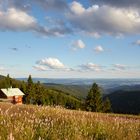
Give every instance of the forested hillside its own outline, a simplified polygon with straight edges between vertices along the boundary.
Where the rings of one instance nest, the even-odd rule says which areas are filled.
[[[21,81],[16,80],[9,77],[9,75],[6,77],[0,76],[1,77],[0,82],[0,88],[8,88],[12,86],[14,88],[18,88],[22,90],[25,94],[23,100],[25,104],[30,104],[47,105],[59,105],[63,106],[67,108],[76,109],[81,107],[81,102],[82,101],[66,92],[56,89],[47,88],[39,82],[35,83],[33,82],[31,77],[30,75],[27,82]]]
[[[39,82],[34,83],[31,77],[28,78],[27,82],[23,81],[19,81],[11,78],[9,76],[5,77],[4,76],[0,76],[0,88],[7,88],[11,86],[14,88],[15,87],[20,88],[25,94],[23,100],[25,104],[29,104],[48,105],[52,105],[57,106],[55,105],[60,105],[67,108],[74,109],[84,109],[85,111],[85,100],[91,87],[91,85],[66,85],[49,83],[45,84],[42,84]],[[117,113],[138,114],[140,113],[140,86],[138,85],[133,85],[131,86],[123,86],[117,87],[107,90],[105,90],[101,87],[99,87],[102,95],[104,99],[109,98],[111,104],[112,112]]]
[[[51,89],[60,90],[76,97],[82,99],[82,100],[86,98],[88,92],[91,86],[89,85],[66,85],[58,84],[48,83],[44,83],[45,86],[49,89]]]
[[[119,90],[117,91],[116,91],[106,96],[107,97],[109,98],[113,109],[113,112],[118,113],[134,114],[139,114],[140,112],[140,92],[139,90],[133,91],[135,90]]]
[[[61,84],[47,83],[42,83],[49,89],[51,89],[60,90],[76,97],[82,100],[85,100],[92,85],[84,85],[78,84],[80,85],[76,84],[78,85],[67,85]],[[104,94],[109,94],[109,92],[104,90],[100,85],[101,94],[102,93],[104,97]]]

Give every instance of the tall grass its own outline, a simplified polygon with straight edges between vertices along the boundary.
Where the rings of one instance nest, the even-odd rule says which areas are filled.
[[[64,109],[60,107],[55,107],[57,108],[47,106],[39,107],[41,106],[23,105],[15,105],[0,103],[0,140],[140,140],[140,117],[138,116],[117,115],[109,114],[95,113],[91,113],[80,111],[76,111]]]

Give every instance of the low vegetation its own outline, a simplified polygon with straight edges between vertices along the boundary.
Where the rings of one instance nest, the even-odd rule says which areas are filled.
[[[30,105],[15,105],[0,103],[0,140],[140,140],[140,116],[119,115],[99,113],[95,113],[80,111],[69,110],[59,107],[42,106]]]

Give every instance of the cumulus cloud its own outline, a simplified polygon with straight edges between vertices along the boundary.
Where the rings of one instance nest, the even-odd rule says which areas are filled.
[[[46,71],[48,69],[44,66],[40,65],[36,65],[32,67],[39,71]]]
[[[81,71],[96,71],[97,72],[102,70],[102,67],[98,65],[91,62],[89,63],[80,65],[79,67],[81,68]]]
[[[79,3],[75,1],[73,1],[70,5],[71,11],[76,14],[81,14],[86,11],[85,10],[85,9],[82,4]]]
[[[84,31],[83,33],[88,36],[90,37],[94,37],[94,38],[98,39],[102,36],[98,33],[96,32],[86,32]]]
[[[12,30],[17,31],[22,30],[20,31],[32,30],[36,28],[37,22],[36,24],[36,19],[34,17],[30,16],[25,12],[20,10],[18,10],[14,8],[11,8],[6,11],[0,11],[0,29],[3,30]]]
[[[67,17],[71,23],[75,28],[92,34],[97,33],[102,35],[103,34],[113,35],[128,34],[139,34],[140,32],[140,16],[138,11],[134,9],[117,8],[106,5],[98,6],[99,5],[94,5],[90,7],[86,8],[78,2],[72,2],[72,4],[70,4],[70,8],[71,12],[70,11],[68,15],[67,13]]]
[[[95,52],[99,53],[104,51],[104,48],[103,47],[99,45],[100,46],[96,46],[94,49]]]
[[[73,41],[72,44],[73,50],[82,49],[86,47],[85,43],[80,39],[79,40]]]
[[[72,32],[71,29],[65,26],[59,26],[51,28],[47,28],[46,26],[41,26],[33,16],[31,16],[24,11],[18,9],[12,8],[7,9],[9,10],[4,11],[0,11],[0,30],[3,31],[30,31],[35,32],[41,35],[46,36],[61,36],[68,33]]]
[[[37,62],[38,65],[45,66],[51,69],[65,69],[66,67],[59,59],[55,58],[45,58],[43,59],[42,59],[38,61]]]
[[[22,1],[16,0],[7,0],[5,3],[5,0],[0,0],[0,30],[3,31],[31,31],[39,34],[45,36],[63,36],[63,35],[72,33],[72,29],[67,26],[66,23],[62,25],[62,24],[55,23],[56,26],[51,27],[51,26],[48,27],[44,25],[40,25],[42,24],[38,22],[36,18],[28,14],[29,13],[31,13],[33,6],[36,5],[36,6],[44,9],[45,10],[51,10],[53,11],[58,10],[56,11],[61,10],[61,11],[67,9],[68,6],[65,0],[42,0],[29,0],[31,1],[23,0]],[[47,23],[47,20],[46,21]]]
[[[22,1],[16,0],[7,0],[7,2],[4,1],[6,0],[0,0],[0,30],[3,31],[30,31],[41,34],[41,35],[46,36],[63,36],[67,34],[72,34],[73,32],[77,33],[85,33],[89,35],[91,35],[98,38],[102,35],[106,34],[109,35],[116,35],[114,36],[133,34],[140,34],[140,15],[138,9],[134,8],[127,8],[113,7],[109,5],[114,5],[112,4],[111,3],[117,3],[119,4],[121,2],[111,0],[107,1],[108,0],[101,0],[106,4],[102,5],[99,4],[95,5],[95,2],[91,7],[85,8],[80,2],[74,1],[69,4],[69,6],[65,0],[29,0],[31,1],[23,0]],[[63,21],[66,21],[60,23],[55,20],[56,17],[54,15],[54,21],[53,26],[47,26],[48,21],[43,22],[43,25],[40,23],[43,21],[37,21],[37,19],[29,14],[33,13],[28,11],[33,10],[33,6],[36,6],[44,9],[45,10],[51,10],[54,12],[58,11],[57,14],[62,15],[59,17],[63,17]],[[126,3],[126,1],[122,0],[122,3]],[[129,1],[128,3],[133,3]],[[137,1],[136,3],[138,4],[138,0]],[[94,2],[98,1],[100,0],[97,0]],[[44,24],[45,22],[46,24],[45,26]],[[46,15],[47,17],[47,12]]]
[[[114,70],[125,70],[129,67],[128,66],[121,64],[114,64],[113,67]]]
[[[93,3],[101,4],[110,5],[116,7],[138,7],[138,9],[140,5],[140,1],[138,0],[89,0]]]

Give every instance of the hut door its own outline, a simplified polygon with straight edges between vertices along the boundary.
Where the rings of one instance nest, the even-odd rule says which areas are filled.
[[[18,103],[18,96],[14,96],[14,102],[15,104]]]

